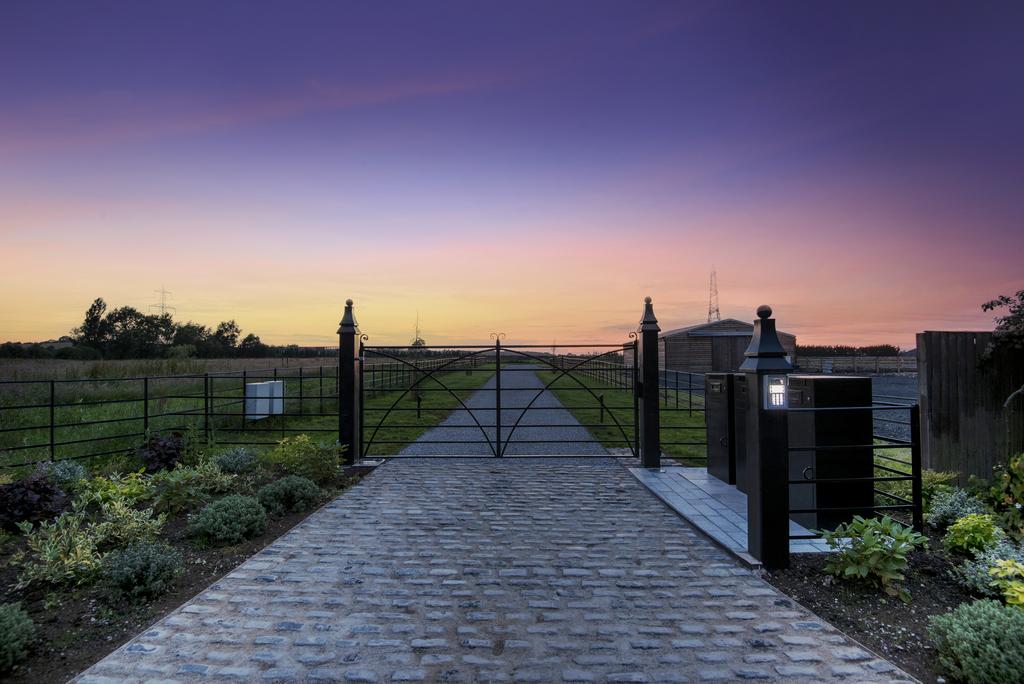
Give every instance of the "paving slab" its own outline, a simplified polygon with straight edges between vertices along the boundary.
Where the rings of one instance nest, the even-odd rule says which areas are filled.
[[[205,681],[358,682],[421,681],[651,682],[756,679],[770,680],[910,681],[909,677],[855,643],[744,568],[659,501],[613,459],[434,459],[394,459],[168,616],[82,674],[77,682]]]

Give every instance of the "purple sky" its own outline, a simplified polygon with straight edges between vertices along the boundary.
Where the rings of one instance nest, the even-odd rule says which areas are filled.
[[[979,302],[1024,286],[1024,3],[870,2],[637,2],[451,3],[7,2],[0,10],[0,232],[5,248],[0,338],[52,337],[67,332],[94,296],[143,307],[162,283],[175,292],[184,317],[205,321],[233,316],[271,341],[316,341],[326,336],[345,296],[355,296],[377,313],[380,334],[400,338],[421,309],[435,336],[465,337],[504,320],[519,321],[521,338],[549,340],[553,334],[597,338],[636,318],[643,294],[652,294],[670,325],[702,318],[710,265],[718,267],[724,313],[748,319],[764,298],[804,341],[913,343],[913,333],[924,328],[988,327]],[[551,299],[573,306],[577,322],[565,325]],[[257,265],[281,280],[253,276]],[[536,252],[556,244],[561,258]]]

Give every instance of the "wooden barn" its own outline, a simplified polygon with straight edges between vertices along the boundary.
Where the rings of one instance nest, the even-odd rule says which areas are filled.
[[[725,319],[720,321],[693,325],[663,332],[659,336],[659,362],[661,368],[702,373],[711,372],[729,372],[738,370],[752,336],[753,325],[736,319]],[[789,354],[791,362],[796,363],[796,336],[779,330],[778,335],[780,341]]]

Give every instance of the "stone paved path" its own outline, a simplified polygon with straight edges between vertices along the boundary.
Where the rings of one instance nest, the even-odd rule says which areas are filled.
[[[608,453],[564,406],[552,392],[544,389],[545,384],[534,371],[541,370],[541,366],[526,364],[509,364],[501,373],[502,441],[508,443],[504,452],[505,456],[547,454],[602,455]],[[465,402],[469,410],[456,410],[437,427],[433,428],[403,450],[400,455],[489,455],[493,453],[484,439],[496,443],[496,378],[492,377]],[[460,441],[467,443],[437,443]]]
[[[656,682],[752,679],[882,681],[906,678],[887,662],[875,658],[743,568],[671,512],[611,459],[394,459],[158,624],[93,667],[79,681],[84,683],[156,680],[329,681],[375,682],[404,681]]]

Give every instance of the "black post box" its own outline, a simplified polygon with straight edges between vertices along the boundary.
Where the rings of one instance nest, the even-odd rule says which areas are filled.
[[[789,416],[788,426],[790,454],[789,480],[844,478],[872,478],[874,471],[872,443],[873,437],[871,378],[828,375],[790,375],[788,392]],[[856,515],[872,516],[874,502],[874,483],[868,479],[790,485],[790,510],[817,508],[854,508],[848,511],[832,511],[791,515],[793,520],[808,528],[832,529]],[[864,407],[860,410],[801,411],[797,409],[825,408]],[[816,447],[837,447],[841,449],[816,449]]]
[[[736,418],[733,393],[734,374],[728,373],[710,373],[705,375],[705,414],[707,437],[707,469],[710,474],[729,484],[736,484],[736,444],[735,435]]]
[[[734,423],[733,436],[735,467],[735,483],[740,492],[747,493],[748,483],[746,444],[746,433],[747,413],[749,405],[749,397],[746,373],[734,373],[733,378],[733,405]]]

